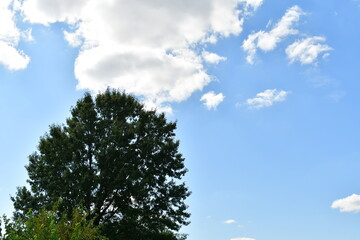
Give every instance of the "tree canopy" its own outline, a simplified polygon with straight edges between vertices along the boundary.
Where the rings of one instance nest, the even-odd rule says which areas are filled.
[[[189,214],[184,200],[191,194],[182,179],[187,170],[184,165],[184,159],[178,151],[179,143],[175,138],[176,123],[167,121],[164,114],[159,114],[154,111],[145,110],[143,105],[133,97],[122,92],[109,89],[93,98],[88,92],[83,96],[71,110],[71,117],[66,120],[66,124],[60,125],[51,125],[48,133],[41,137],[37,151],[29,156],[29,163],[26,167],[29,177],[30,190],[25,187],[18,188],[16,195],[12,198],[15,210],[14,214],[15,218],[22,218],[30,209],[37,211],[42,208],[49,208],[60,199],[59,211],[71,216],[74,206],[82,205],[90,213],[89,217],[94,219],[94,225],[103,224],[103,232],[110,239],[177,239],[175,234],[183,225],[187,225]]]

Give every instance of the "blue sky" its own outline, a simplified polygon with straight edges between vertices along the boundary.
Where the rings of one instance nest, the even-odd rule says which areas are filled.
[[[1,0],[0,5],[0,143],[2,156],[0,160],[0,213],[11,214],[12,206],[9,196],[14,195],[17,186],[25,185],[27,174],[24,167],[28,155],[35,151],[39,139],[53,123],[63,123],[69,115],[69,109],[87,91],[95,93],[103,90],[108,86],[122,89],[137,96],[150,108],[155,107],[167,113],[168,119],[178,121],[177,133],[189,172],[185,179],[192,192],[188,200],[192,223],[182,230],[189,234],[189,240],[303,240],[334,239],[358,240],[360,236],[360,174],[360,117],[358,94],[360,90],[359,75],[360,1],[352,0],[337,1],[289,0],[284,1],[264,0],[133,1],[109,0],[100,3],[94,0],[23,0]]]

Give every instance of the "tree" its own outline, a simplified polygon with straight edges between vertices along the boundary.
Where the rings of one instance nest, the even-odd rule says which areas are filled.
[[[48,208],[60,199],[59,211],[66,213],[70,217],[74,207],[80,204],[89,211],[95,225],[104,224],[103,233],[111,239],[124,239],[128,240],[137,239],[174,239],[181,226],[189,224],[187,220],[190,215],[186,211],[187,207],[184,201],[190,194],[186,185],[181,180],[187,170],[184,165],[184,159],[178,151],[179,142],[175,137],[176,122],[167,122],[164,114],[158,114],[154,111],[148,111],[132,96],[110,89],[94,98],[87,92],[71,110],[71,117],[67,119],[65,125],[51,125],[48,133],[41,137],[38,147],[38,151],[29,156],[29,163],[26,167],[29,177],[30,191],[25,187],[19,188],[13,200],[15,211],[14,218],[22,218],[30,209],[36,211],[42,208]]]
[[[58,217],[55,210],[47,211],[43,209],[37,215],[30,211],[27,215],[26,219],[18,219],[12,222],[3,215],[4,227],[4,234],[1,230],[1,219],[0,222],[0,240],[77,240],[106,240],[108,239],[100,235],[99,227],[93,226],[92,221],[87,221],[86,219],[87,215],[82,212],[78,207],[73,212],[72,217],[69,221],[66,216]]]

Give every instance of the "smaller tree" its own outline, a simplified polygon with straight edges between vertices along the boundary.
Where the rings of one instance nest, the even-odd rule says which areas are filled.
[[[4,229],[3,233],[1,227],[2,225],[0,219],[0,240],[105,240],[108,238],[101,236],[99,226],[94,226],[92,221],[87,221],[86,219],[88,215],[84,213],[78,208],[73,211],[72,217],[69,221],[65,215],[59,218],[56,210],[49,211],[43,210],[36,214],[32,212],[29,213],[27,219],[17,219],[12,222],[3,215]]]

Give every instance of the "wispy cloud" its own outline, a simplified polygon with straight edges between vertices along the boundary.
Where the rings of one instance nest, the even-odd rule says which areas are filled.
[[[222,223],[227,224],[231,224],[237,222],[235,220],[231,219],[225,221]]]
[[[332,50],[332,48],[325,44],[321,44],[322,41],[323,43],[326,39],[323,37],[313,36],[315,37],[311,37],[295,41],[295,42],[287,47],[286,52],[287,55],[291,63],[295,62],[296,61],[300,62],[302,64],[309,64],[316,63],[317,57],[323,53],[325,53],[321,56],[326,57],[328,56],[328,51]]]
[[[253,64],[257,49],[260,49],[264,51],[270,51],[275,49],[278,43],[282,41],[286,36],[296,34],[299,32],[292,27],[299,21],[301,15],[305,14],[300,7],[295,5],[287,10],[285,14],[272,29],[268,32],[263,31],[259,31],[255,33],[250,34],[247,39],[243,42],[242,46],[243,50],[249,54],[246,59],[248,63]]]
[[[206,107],[208,110],[215,109],[216,109],[219,104],[223,101],[225,97],[222,93],[216,94],[212,91],[209,92],[205,94],[201,97],[200,101],[203,101],[203,103]]]
[[[337,208],[341,211],[339,212],[360,212],[360,195],[354,194],[353,194],[349,196],[341,199],[339,199],[333,202],[331,206],[333,208]]]
[[[360,0],[351,0],[356,4],[357,4],[358,7],[360,7]]]
[[[249,106],[249,108],[258,109],[271,106],[276,102],[280,102],[284,101],[289,93],[288,91],[273,89],[268,89],[263,92],[258,93],[254,98],[247,99],[245,104]]]
[[[342,90],[338,90],[333,92],[329,94],[328,95],[328,96],[332,101],[337,102],[338,102],[346,96],[346,92]]]

